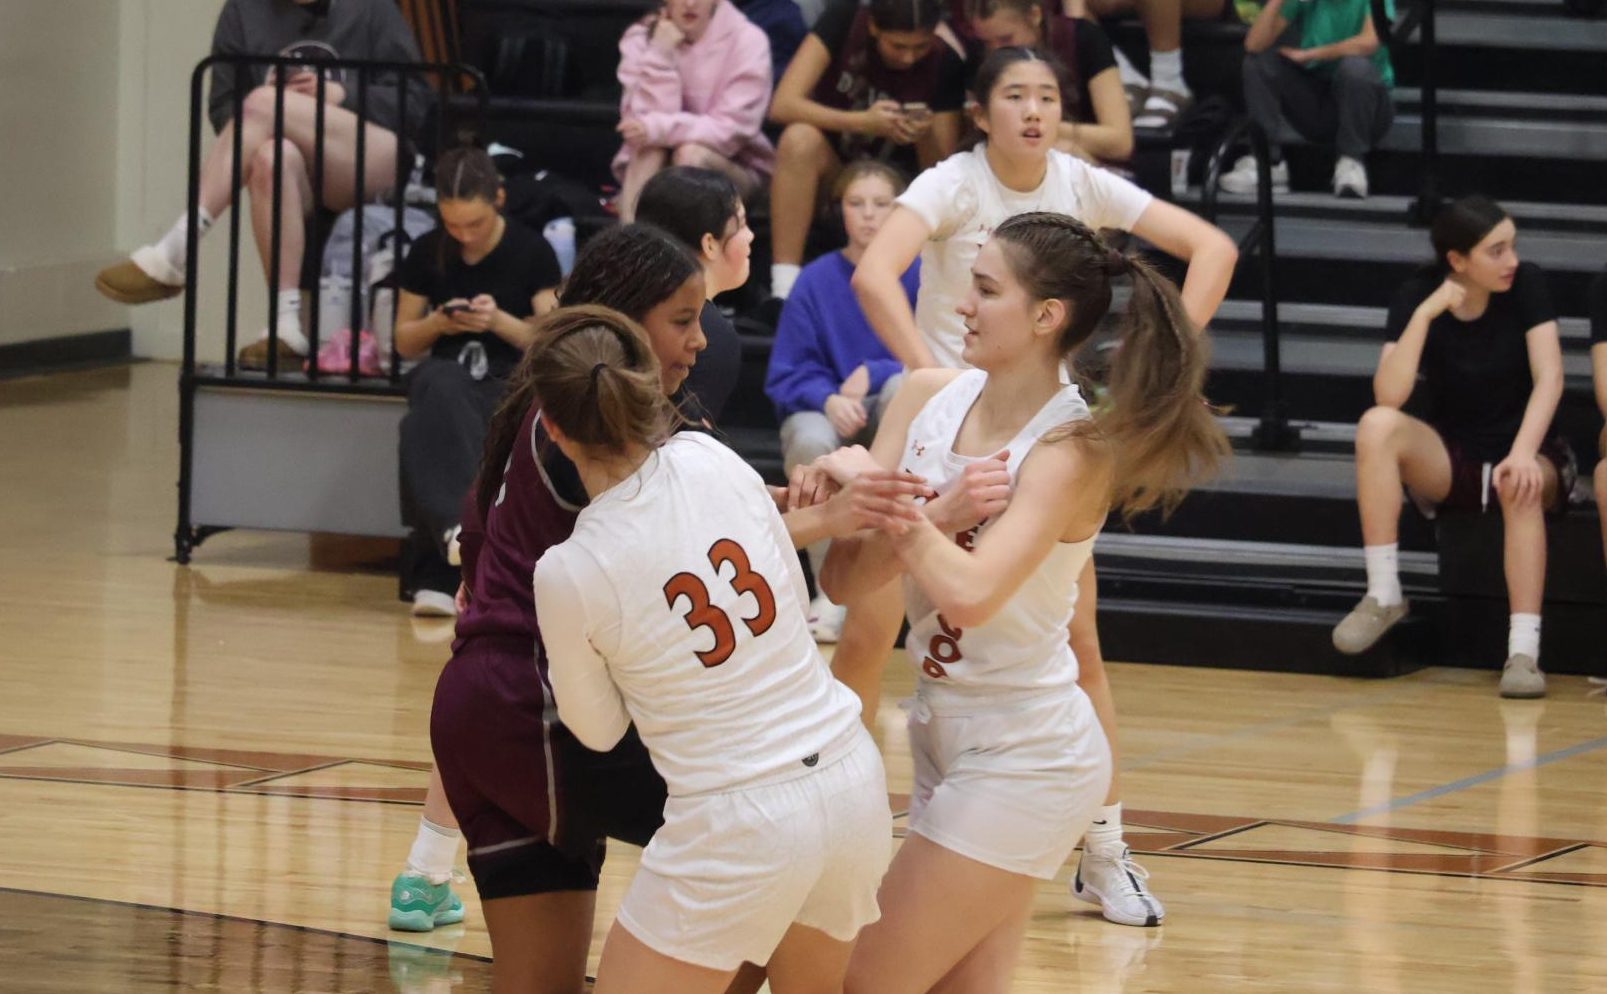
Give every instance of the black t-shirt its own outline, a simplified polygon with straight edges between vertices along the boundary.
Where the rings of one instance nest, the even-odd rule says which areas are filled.
[[[499,308],[517,318],[526,319],[532,315],[532,299],[538,291],[556,287],[562,278],[555,253],[543,237],[513,219],[507,219],[503,236],[489,254],[471,267],[462,260],[461,247],[441,228],[433,229],[416,240],[403,263],[399,274],[401,289],[424,297],[431,310],[454,298],[470,299],[482,293],[494,297]],[[521,359],[521,351],[493,333],[441,335],[432,346],[431,356],[459,361],[472,366],[482,349],[491,376],[505,377]]]
[[[870,32],[870,11],[853,0],[836,0],[822,12],[812,31],[826,48],[832,59],[811,94],[812,101],[844,111],[861,111],[880,100],[927,104],[934,114],[962,110],[965,100],[965,61],[939,39],[927,55],[910,69],[897,71],[884,64]],[[844,159],[867,157],[888,158],[905,149],[886,140],[863,134],[844,134],[837,137],[837,150]]]
[[[1459,444],[1467,456],[1481,461],[1498,461],[1506,457],[1520,426],[1533,388],[1526,338],[1528,330],[1556,318],[1544,272],[1532,263],[1521,263],[1510,291],[1492,294],[1484,314],[1467,323],[1446,312],[1430,322],[1419,369],[1426,383],[1429,406],[1428,421],[1446,441]],[[1387,329],[1390,340],[1398,339],[1419,304],[1437,289],[1444,277],[1435,270],[1425,268],[1401,286],[1389,310]]]
[[[1063,95],[1065,120],[1081,123],[1095,123],[1096,119],[1089,89],[1089,80],[1106,70],[1116,66],[1112,45],[1102,28],[1092,21],[1070,18],[1057,14],[1049,19],[1048,48],[1066,69],[1073,92]]]
[[[695,402],[712,423],[718,424],[739,375],[741,366],[741,343],[733,324],[712,302],[704,302],[699,321],[707,343],[690,372],[677,398],[689,392],[695,397]],[[683,405],[683,414],[694,409]]]
[[[1592,346],[1607,343],[1607,273],[1603,273],[1592,282],[1588,294],[1588,302],[1590,325],[1590,340]]]

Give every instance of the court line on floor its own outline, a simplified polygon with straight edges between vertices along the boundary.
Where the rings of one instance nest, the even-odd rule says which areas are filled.
[[[1607,747],[1607,736],[1537,756],[1532,759],[1490,770],[1339,816],[1331,820],[1337,824],[1352,824],[1362,819],[1403,809],[1412,805],[1503,778],[1509,774],[1537,768]]]
[[[425,952],[436,953],[472,961],[490,963],[493,957],[410,941],[419,933],[407,933],[408,939],[380,936],[324,927],[160,904],[0,885],[0,895],[14,894],[120,907],[280,929],[352,940],[372,944],[405,946]]]

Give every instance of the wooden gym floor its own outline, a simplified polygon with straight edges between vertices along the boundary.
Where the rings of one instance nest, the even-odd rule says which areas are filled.
[[[176,469],[176,368],[147,364],[0,382],[0,933],[0,989],[11,993],[212,989],[243,991],[489,991],[488,942],[470,884],[466,924],[418,937],[386,933],[386,891],[414,833],[428,765],[427,716],[434,680],[447,655],[444,627],[411,624],[373,545],[290,535],[232,532],[209,540],[188,570],[170,563]],[[1387,683],[1115,664],[1129,835],[1169,913],[1164,929],[1112,926],[1066,895],[1066,875],[1042,889],[1016,992],[1599,992],[1607,989],[1607,700],[1582,678],[1554,678],[1545,702],[1500,702],[1492,674],[1435,668]],[[911,683],[902,661],[893,662],[878,720],[894,792],[909,787],[897,702]],[[635,861],[623,846],[610,859],[597,928],[600,937]]]

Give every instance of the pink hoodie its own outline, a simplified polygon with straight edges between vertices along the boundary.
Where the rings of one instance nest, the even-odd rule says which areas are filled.
[[[727,0],[716,5],[707,32],[696,42],[667,53],[651,43],[646,21],[632,25],[621,38],[618,77],[622,85],[621,119],[637,119],[644,125],[649,146],[672,148],[689,143],[705,145],[765,178],[773,170],[774,148],[760,131],[772,94],[772,72],[768,37]],[[621,180],[632,150],[624,145],[613,160],[613,172]]]

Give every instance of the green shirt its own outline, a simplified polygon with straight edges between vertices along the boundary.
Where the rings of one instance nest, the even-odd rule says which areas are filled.
[[[1371,0],[1286,0],[1280,11],[1284,19],[1300,28],[1300,49],[1307,49],[1333,44],[1353,37],[1360,33],[1372,10]],[[1370,57],[1386,86],[1393,87],[1394,75],[1388,51],[1380,38],[1380,46]],[[1315,71],[1332,71],[1333,61],[1308,64]],[[1384,0],[1385,13],[1392,21],[1395,16],[1394,0]]]

